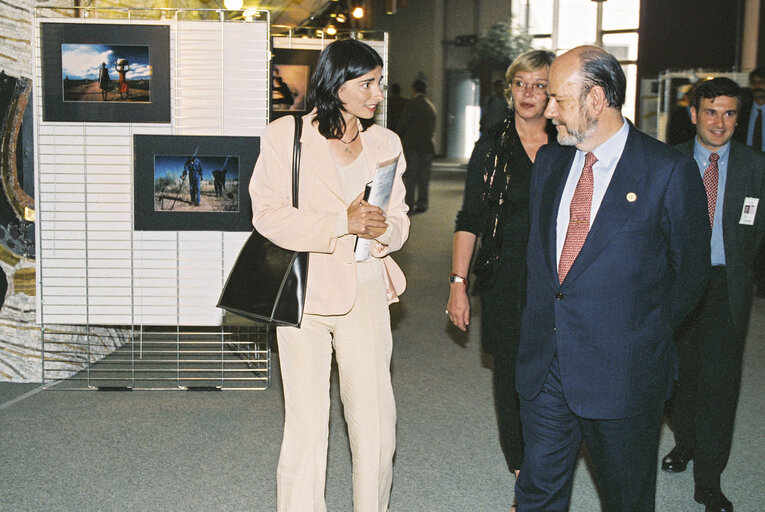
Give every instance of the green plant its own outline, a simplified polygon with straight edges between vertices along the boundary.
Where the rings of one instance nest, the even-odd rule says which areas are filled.
[[[477,78],[481,75],[481,70],[486,68],[504,71],[517,56],[526,51],[532,49],[532,37],[521,28],[512,24],[512,18],[493,24],[485,33],[479,36],[476,44],[473,48],[471,60],[467,63],[473,77]]]

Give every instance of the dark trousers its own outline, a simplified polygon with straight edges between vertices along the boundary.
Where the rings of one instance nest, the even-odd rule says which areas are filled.
[[[761,246],[759,251],[755,258],[753,265],[754,265],[754,274],[757,287],[757,294],[760,296],[765,297],[765,242]]]
[[[740,384],[742,360],[745,334],[735,327],[730,308],[726,273],[723,267],[714,267],[706,293],[694,312],[685,320],[676,333],[679,361],[679,377],[670,406],[669,419],[678,447],[694,450],[694,481],[697,486],[719,488],[720,476],[726,465],[729,457]]]
[[[523,443],[521,431],[519,404],[519,398],[514,386],[515,378],[515,362],[513,358],[495,356],[493,375],[494,383],[495,405],[497,416],[500,442],[508,467],[512,471],[519,470],[523,459]]]
[[[433,157],[433,153],[427,151],[411,150],[405,150],[405,156],[407,167],[403,177],[406,189],[405,203],[411,208],[427,209],[429,205],[429,184]]]
[[[607,512],[651,512],[655,510],[656,465],[661,420],[663,412],[662,404],[647,412],[629,418],[609,420],[586,419],[575,415],[567,405],[561,384],[557,357],[556,355],[540,394],[532,400],[520,399],[520,407],[525,453],[515,491],[519,512],[568,512],[574,468],[580,445],[583,439],[589,451],[602,500],[602,511]]]

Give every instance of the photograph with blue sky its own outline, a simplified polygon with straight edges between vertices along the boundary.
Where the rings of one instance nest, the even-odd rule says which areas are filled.
[[[239,156],[202,156],[196,155],[154,155],[154,211],[238,212],[239,208]],[[193,205],[191,199],[191,179],[186,164],[193,156],[197,159],[202,171],[199,189],[201,198],[198,206]]]
[[[61,47],[61,52],[63,91],[65,101],[119,101],[146,102],[150,101],[151,68],[148,45],[75,44],[63,43]],[[101,67],[105,62],[109,80],[105,83],[99,80]],[[124,68],[124,84],[120,82],[118,68]]]

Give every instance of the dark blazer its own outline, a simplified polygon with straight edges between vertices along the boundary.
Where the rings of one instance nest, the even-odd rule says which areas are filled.
[[[434,106],[427,98],[424,94],[417,94],[405,104],[395,131],[399,134],[404,150],[407,151],[411,150],[432,153],[434,153],[433,135],[434,135],[436,119],[436,111]]]
[[[574,147],[544,146],[538,153],[532,173],[530,196],[530,237],[527,253],[527,303],[523,314],[515,387],[524,399],[533,399],[541,389],[556,351],[559,362],[561,382],[569,408],[577,415],[589,419],[614,419],[630,417],[658,406],[668,398],[676,372],[677,360],[672,330],[695,305],[707,282],[710,263],[710,232],[705,193],[698,168],[692,159],[629,126],[627,142],[584,245],[562,285],[558,281],[556,258],[556,218],[564,185],[576,151]]]
[[[512,110],[503,127],[494,134],[483,137],[477,141],[468,164],[462,209],[457,215],[455,231],[467,231],[481,237],[480,248],[474,259],[479,259],[486,248],[499,246],[499,251],[493,281],[482,286],[478,278],[472,286],[471,292],[481,294],[481,338],[483,350],[497,357],[514,359],[517,350],[520,327],[520,319],[526,296],[526,250],[529,234],[529,187],[533,163],[528,157],[515,127],[514,116]],[[503,176],[500,182],[508,181],[507,194],[504,200],[497,234],[493,236],[493,217],[482,197],[487,189],[484,180],[485,169],[494,167],[496,161],[500,166],[507,162],[508,177]],[[550,120],[546,126],[549,144],[556,144],[557,131]]]
[[[731,142],[723,204],[723,239],[730,304],[734,322],[741,332],[746,332],[752,302],[753,260],[765,237],[765,154],[736,141]],[[754,225],[739,224],[746,196],[760,199]],[[693,157],[694,151],[694,139],[676,146],[678,150]]]

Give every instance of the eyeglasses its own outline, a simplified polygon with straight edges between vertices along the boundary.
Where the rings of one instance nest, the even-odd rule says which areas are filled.
[[[527,83],[519,79],[514,79],[512,83],[512,89],[519,92],[531,87],[531,92],[537,95],[542,95],[546,94],[547,84],[540,82],[531,83]]]

